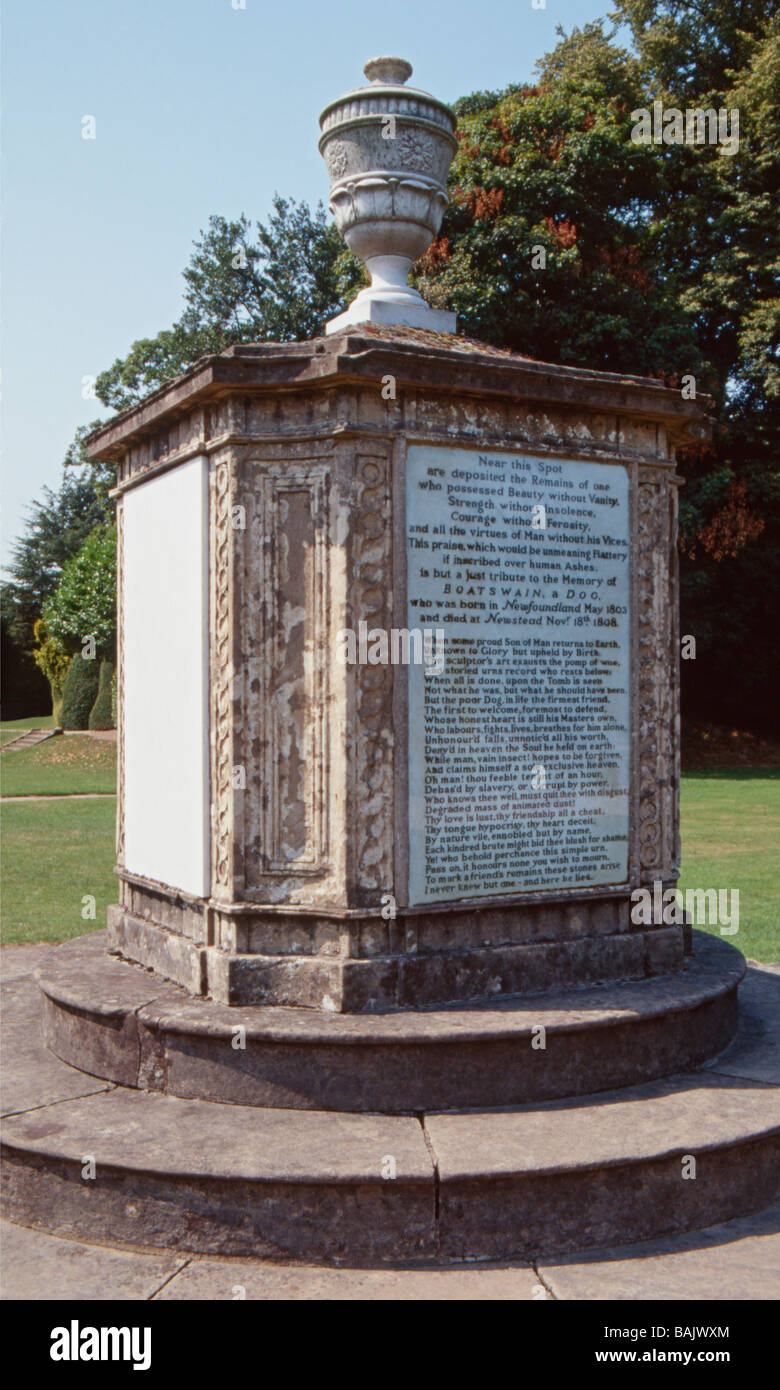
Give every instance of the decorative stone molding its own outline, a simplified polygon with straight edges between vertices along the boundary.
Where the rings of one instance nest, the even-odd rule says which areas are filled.
[[[639,673],[638,678],[639,768],[638,802],[640,875],[642,882],[671,878],[675,870],[677,772],[675,731],[679,721],[676,680],[676,658],[672,649],[674,634],[672,610],[676,597],[672,587],[671,563],[674,539],[671,513],[677,496],[666,480],[640,468],[638,495],[638,547],[637,568]]]
[[[439,334],[371,325],[307,343],[242,345],[204,361],[138,407],[95,433],[93,456],[118,463],[117,495],[197,453],[217,453],[228,443],[262,441],[278,448],[291,441],[332,441],[336,429],[415,432],[435,440],[456,432],[486,446],[532,444],[540,449],[577,448],[674,467],[674,449],[693,432],[707,431],[706,399],[682,403],[679,393],[648,380],[542,364],[457,337],[446,339],[447,351]],[[387,373],[396,378],[396,400],[383,402],[377,388]],[[174,428],[168,424],[166,413],[175,408],[179,416]]]
[[[326,541],[328,510],[329,472],[326,464],[280,469],[278,464],[242,463],[240,497],[251,510],[242,537],[241,593],[237,614],[245,712],[239,762],[246,768],[246,805],[245,880],[247,891],[263,891],[269,880],[282,876],[289,888],[291,877],[321,875],[328,866],[328,796],[330,750],[327,728],[329,650],[327,632],[329,559]]]
[[[356,667],[355,805],[356,873],[359,898],[363,905],[379,906],[381,894],[393,892],[393,790],[392,667],[363,664]],[[356,506],[353,547],[353,622],[365,621],[369,628],[391,628],[393,621],[391,508],[388,458],[357,453],[355,461],[356,483]]]
[[[232,783],[234,759],[234,706],[235,702],[233,648],[234,633],[232,591],[235,533],[231,525],[235,488],[235,466],[230,458],[217,463],[211,475],[210,583],[211,663],[212,893],[214,897],[232,899],[235,891],[234,849],[236,842],[235,796]]]

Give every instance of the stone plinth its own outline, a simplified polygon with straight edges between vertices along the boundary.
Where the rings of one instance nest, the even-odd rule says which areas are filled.
[[[202,363],[94,435],[90,453],[117,462],[120,547],[120,718],[119,905],[110,910],[110,948],[196,993],[227,1003],[268,1003],[356,1013],[473,1000],[664,974],[683,962],[683,927],[631,922],[630,894],[637,886],[673,886],[678,872],[678,714],[675,448],[708,432],[701,406],[650,380],[538,363],[453,336],[370,324],[305,343],[237,347]],[[478,679],[468,646],[446,650],[453,636],[468,641],[465,601],[453,610],[456,572],[476,571],[472,522],[454,523],[454,515],[480,517],[482,578],[461,581],[501,607],[476,610],[478,632],[496,611],[498,640],[526,641],[540,611],[539,641],[559,643],[532,663],[508,643],[490,667],[503,712],[493,740],[513,783],[484,813],[457,814],[446,767],[492,728],[489,703],[475,704],[473,725],[457,725],[454,650],[469,682]],[[344,631],[412,629],[417,615],[445,633],[445,680],[419,665],[340,661]],[[429,479],[441,491],[440,548],[434,551]],[[559,645],[562,620],[567,640],[592,643],[582,675],[572,676],[581,647]],[[527,791],[545,757],[552,780],[533,803]],[[537,550],[544,602],[539,608],[527,549]],[[474,766],[460,765],[461,804],[473,785]],[[550,530],[533,535],[532,507],[541,505]],[[568,726],[558,685],[563,671],[574,723]],[[524,539],[495,540],[510,516]],[[509,727],[507,661],[518,693]],[[594,495],[607,501],[578,508],[560,500]],[[569,582],[575,563],[597,596]],[[426,723],[439,726],[440,744],[426,743]],[[540,709],[547,706],[553,726],[543,738]],[[554,840],[557,805],[567,838]],[[485,807],[497,779],[485,773]],[[587,740],[608,728],[610,745]],[[463,560],[454,541],[464,530]]]

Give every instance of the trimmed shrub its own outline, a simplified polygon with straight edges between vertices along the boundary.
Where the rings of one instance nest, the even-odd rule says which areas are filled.
[[[115,670],[114,663],[105,660],[100,663],[98,690],[97,696],[90,712],[88,726],[90,730],[103,730],[115,727],[112,711],[112,684]]]
[[[32,655],[35,662],[49,682],[52,700],[52,709],[55,725],[59,726],[61,722],[64,682],[71,663],[71,658],[58,641],[48,633],[43,618],[34,623],[34,634],[37,646]]]
[[[63,695],[55,696],[52,691],[52,712],[55,727],[62,728],[62,721]]]
[[[96,659],[86,660],[78,653],[73,659],[64,682],[61,721],[62,727],[66,730],[86,730],[89,726],[90,712],[97,696],[99,681],[99,663]]]

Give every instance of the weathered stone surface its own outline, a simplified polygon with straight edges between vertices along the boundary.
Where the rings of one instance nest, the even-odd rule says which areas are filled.
[[[523,1258],[683,1230],[758,1208],[774,1199],[780,1178],[780,1089],[707,1070],[666,1081],[570,1100],[478,1113],[431,1114],[423,1121],[402,1117],[272,1109],[185,1099],[120,1088],[15,1114],[4,1123],[4,1203],[10,1219],[62,1235],[211,1253],[378,1263],[393,1260]],[[283,1039],[308,1026],[314,1039],[326,1038],[331,1023],[343,1039],[328,1055],[344,1054],[359,1066],[367,1030],[382,1028],[388,1043],[405,1034],[411,1018],[324,1017],[279,1009],[264,1011],[257,1037]],[[210,1006],[229,1019],[236,1012],[191,999],[169,985],[163,998],[138,1008],[140,1036],[157,1031],[158,1044],[146,1051],[149,1075],[158,1086],[179,1064],[173,1044],[165,1057],[158,1043],[164,1017],[196,1024],[192,1035],[219,1041],[224,1060],[228,1053],[225,1024],[197,1017]],[[460,1009],[411,1015],[419,1030],[413,1049],[425,1055],[425,1027],[474,1036],[474,1010]],[[581,991],[582,1012],[549,1016],[552,1038],[576,1039],[598,992]],[[513,1008],[507,1003],[492,1010],[485,1036],[500,1039]],[[35,1098],[41,1067],[37,1054],[26,1059],[28,1094]],[[619,1033],[635,1012],[608,1022],[616,1051],[628,1051]],[[710,941],[716,967],[735,958],[724,942]],[[753,1044],[761,1050],[761,997],[752,1013]],[[666,993],[665,1026],[687,1010]],[[683,1178],[683,1156],[696,1158],[696,1178]],[[645,984],[668,993],[676,976]],[[90,1156],[97,1164],[95,1180],[81,1175]],[[84,1083],[83,1075],[58,1062],[62,1072]],[[218,1091],[222,1084],[216,1066],[211,1074]]]
[[[54,949],[53,943],[20,944],[11,943],[0,946],[0,983],[4,983],[30,975],[41,961]]]
[[[90,1237],[209,1253],[368,1261],[429,1258],[438,1251],[442,1259],[524,1258],[689,1229],[762,1207],[776,1198],[780,1176],[780,1096],[766,1088],[701,1074],[587,1100],[481,1114],[426,1117],[426,1138],[415,1120],[262,1110],[153,1097],[123,1089],[10,1118],[5,1124],[4,1209],[9,1219],[69,1237]],[[696,1178],[683,1178],[684,1155],[696,1158]],[[87,1156],[97,1163],[94,1181],[80,1176]],[[441,1197],[434,1215],[434,1161]]]
[[[180,1100],[121,1089],[83,1102],[69,1102],[8,1120],[4,1129],[3,1210],[11,1220],[68,1236],[82,1236],[204,1252],[355,1258],[419,1257],[432,1252],[434,1236],[434,1186],[432,1165],[418,1121],[399,1117],[370,1117],[251,1109]],[[81,1176],[86,1154],[95,1158],[95,1180]]]
[[[740,993],[740,1036],[757,1036],[768,1043],[780,1043],[780,966],[763,965],[750,961],[743,988]]]
[[[583,1255],[541,1260],[537,1270],[515,1262],[481,1263],[467,1267],[385,1268],[337,1267],[297,1263],[293,1266],[253,1259],[158,1255],[74,1242],[3,1222],[0,1231],[3,1252],[2,1298],[116,1300],[150,1297],[160,1301],[354,1301],[418,1301],[615,1300],[766,1300],[780,1297],[780,1215],[776,1207],[694,1232],[592,1251]]]
[[[764,1082],[780,1086],[780,1043],[747,1037],[737,1039],[714,1063],[709,1064],[708,1069],[719,1075],[730,1076]]]
[[[167,930],[162,931],[153,923],[133,917],[119,907],[111,906],[108,915],[108,944],[111,951],[154,970],[164,980],[169,980],[182,985],[192,994],[201,994],[204,989],[204,949],[185,937]]]
[[[211,878],[209,895],[187,901],[178,887],[140,878],[144,866],[119,864],[123,912],[112,914],[113,947],[185,987],[234,1004],[260,1002],[345,1012],[432,1005],[675,971],[682,965],[683,930],[630,931],[628,893],[636,883],[674,883],[678,866],[675,619],[676,447],[708,432],[703,406],[645,379],[545,365],[449,335],[369,324],[307,343],[239,346],[206,361],[93,436],[92,454],[117,461],[120,523],[126,491],[198,456],[208,458],[211,783]],[[554,889],[453,902],[421,915],[409,890],[406,674],[384,665],[341,668],[332,655],[338,632],[363,620],[387,628],[406,622],[404,480],[407,449],[445,444],[477,458],[482,451],[514,452],[544,467],[612,465],[620,474],[637,621],[635,660],[620,659],[630,678],[631,729],[638,753],[623,844],[629,867],[625,878],[561,894]],[[389,924],[379,910],[388,893],[398,910]],[[380,387],[388,376],[396,383],[394,399],[385,400]]]
[[[540,1260],[539,1275],[557,1300],[657,1300],[756,1301],[780,1299],[780,1208],[772,1208],[688,1234],[670,1236],[629,1246],[616,1246],[560,1261]]]
[[[206,993],[226,1005],[266,1004],[353,1013],[482,1000],[501,995],[534,994],[547,990],[638,979],[679,969],[685,956],[681,928],[580,938],[568,940],[412,954],[399,958],[349,959],[330,954],[293,955],[230,954],[220,949],[195,947],[188,939],[115,911],[108,926],[111,948],[127,959],[153,969],[162,979],[181,984],[193,994]]]
[[[397,1001],[402,1007],[433,1004],[466,998],[486,998],[500,994],[529,994],[613,980],[636,980],[656,971],[647,971],[645,933],[636,933],[540,944],[478,949],[462,953],[443,952],[439,955],[407,957],[400,962]],[[682,964],[682,942],[677,964]]]
[[[679,393],[647,378],[541,363],[470,339],[369,325],[305,343],[239,345],[201,362],[143,403],[97,431],[90,446],[91,456],[108,460],[122,454],[123,478],[194,451],[226,434],[230,417],[229,387],[245,392],[252,410],[241,417],[256,438],[272,433],[274,424],[283,423],[279,387],[306,386],[322,400],[322,407],[311,422],[331,428],[349,414],[362,386],[371,388],[388,372],[394,373],[401,388],[395,401],[386,403],[383,420],[420,427],[419,403],[440,389],[453,409],[472,393],[481,399],[469,423],[472,436],[494,438],[500,428],[510,444],[571,436],[582,448],[590,436],[613,452],[620,448],[647,457],[670,458],[655,427],[661,420],[679,441],[690,430],[706,430],[706,401],[684,402]],[[348,362],[350,371],[340,399],[328,393]],[[586,431],[575,413],[585,407],[592,413],[592,428]],[[647,420],[644,432],[632,428],[632,417]],[[498,412],[497,401],[508,402],[512,413]]]
[[[682,973],[631,984],[501,1001],[480,1008],[393,1012],[381,1015],[317,1015],[310,1010],[255,1006],[232,1008],[206,1000],[193,1000],[180,988],[160,981],[137,966],[104,956],[100,937],[85,938],[61,949],[38,973],[46,1001],[48,1043],[64,1061],[116,1081],[185,1097],[294,1108],[399,1112],[511,1104],[603,1089],[663,1075],[699,1063],[720,1053],[733,1034],[736,1017],[736,988],[744,968],[742,957],[728,945],[699,933],[696,956]],[[103,1013],[92,1008],[95,997],[105,1000]],[[546,1031],[541,1049],[539,1027]]]
[[[738,1026],[734,1040],[724,1052],[707,1064],[707,1068],[719,1074],[744,1078],[780,1085],[780,973],[776,967],[761,966],[751,962],[740,988],[740,1002]]]
[[[85,1075],[64,1064],[43,1045],[41,1034],[41,997],[36,982],[27,976],[5,983],[0,990],[0,1008],[2,1015],[2,1044],[0,1048],[0,1090],[2,1115],[9,1115],[44,1106],[54,1102],[85,1096],[109,1089],[105,1082]]]
[[[4,1300],[45,1301],[69,1300],[78,1301],[113,1301],[151,1299],[186,1262],[181,1258],[171,1255],[150,1255],[56,1238],[39,1231],[3,1222],[0,1227],[3,1255],[0,1297]]]
[[[469,1301],[520,1301],[544,1298],[544,1291],[533,1269],[523,1265],[484,1266],[462,1269],[381,1269],[333,1268],[309,1266],[283,1267],[257,1261],[195,1259],[156,1296],[159,1301],[203,1300],[216,1301],[244,1297],[248,1301]]]
[[[160,923],[172,932],[185,936],[198,943],[204,943],[206,939],[205,912],[203,904],[186,896],[172,894],[148,884],[142,887],[133,881],[122,884],[122,900],[124,908],[130,916]]]
[[[549,1253],[691,1229],[770,1205],[780,1192],[780,1090],[710,1073],[700,1073],[584,1099],[551,1103],[501,1113],[427,1116],[425,1122],[440,1180],[441,1251],[455,1258]],[[696,1159],[696,1177],[683,1177],[685,1155]]]
[[[87,938],[67,946],[65,960],[52,967],[53,972],[65,973],[71,983],[71,991],[77,990],[83,1003],[79,1009],[55,1007],[44,989],[42,993],[42,1040],[55,1055],[89,1073],[124,1085],[135,1086],[138,1080],[140,1042],[136,1013],[139,998],[152,998],[156,992],[154,977],[135,966],[128,969],[126,964],[102,951],[99,956],[99,988],[90,967],[96,963],[95,945]],[[37,976],[46,975],[45,960],[36,972]]]

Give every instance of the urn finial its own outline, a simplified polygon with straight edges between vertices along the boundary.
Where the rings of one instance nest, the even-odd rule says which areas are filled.
[[[340,231],[351,251],[364,262],[372,280],[369,287],[361,291],[345,312],[325,325],[328,334],[351,325],[371,321],[455,332],[455,314],[431,308],[406,281],[413,262],[422,256],[439,230],[447,201],[446,180],[456,147],[454,115],[444,103],[424,91],[404,85],[412,73],[412,65],[402,58],[381,56],[368,61],[363,70],[370,84],[349,92],[326,107],[320,118],[322,134],[318,145],[327,165],[331,186],[330,207]]]
[[[402,85],[411,77],[413,70],[412,65],[405,60],[395,57],[377,57],[367,61],[363,70],[364,74],[372,84]]]

